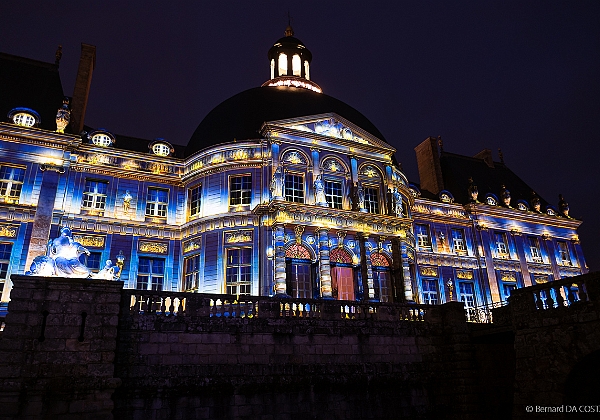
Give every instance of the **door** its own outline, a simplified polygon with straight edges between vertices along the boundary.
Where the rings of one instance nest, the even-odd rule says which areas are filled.
[[[335,291],[337,290],[337,299],[342,300],[355,300],[354,290],[353,271],[352,267],[332,267],[332,287],[334,291],[334,297],[336,297]]]

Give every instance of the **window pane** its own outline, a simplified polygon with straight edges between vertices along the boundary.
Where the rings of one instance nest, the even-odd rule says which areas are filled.
[[[342,208],[342,184],[339,182],[329,181],[325,181],[325,193],[327,202],[330,207],[340,209]]]
[[[378,189],[374,188],[370,188],[366,187],[368,188],[364,188],[364,197],[365,197],[364,201],[365,209],[370,213],[379,214],[379,208]]]

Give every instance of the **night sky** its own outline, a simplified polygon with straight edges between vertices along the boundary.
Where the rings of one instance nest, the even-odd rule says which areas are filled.
[[[243,90],[262,85],[270,76],[267,50],[284,33],[289,9],[295,34],[312,52],[311,78],[327,93],[357,108],[371,120],[397,150],[397,157],[411,181],[418,182],[414,147],[427,137],[442,135],[445,150],[471,156],[486,148],[503,151],[505,163],[548,201],[557,206],[559,192],[569,201],[572,216],[584,221],[579,233],[590,270],[600,270],[600,166],[599,158],[600,106],[600,1],[389,1],[385,2],[345,1],[312,2],[296,1],[88,1],[38,1],[0,2],[0,51],[53,63],[56,46],[62,43],[63,53],[60,69],[65,94],[71,96],[82,42],[97,46],[97,59],[85,124],[121,134],[150,139],[162,137],[176,144],[186,144],[203,117],[220,102]]]

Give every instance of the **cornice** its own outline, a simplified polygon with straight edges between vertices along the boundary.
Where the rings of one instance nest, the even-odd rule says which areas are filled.
[[[481,203],[471,203],[464,206],[465,210],[475,216],[483,216],[499,218],[515,221],[556,227],[576,230],[581,225],[582,221],[575,219],[570,219],[559,216],[552,216],[542,213],[538,213],[530,211],[524,211],[513,208],[509,208],[497,206],[491,206]]]
[[[38,128],[23,127],[8,123],[0,123],[0,140],[16,143],[28,144],[58,149],[75,148],[82,144],[80,136],[68,134],[63,134]]]

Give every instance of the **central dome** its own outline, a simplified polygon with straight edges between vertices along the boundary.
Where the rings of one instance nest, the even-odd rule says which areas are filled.
[[[259,131],[264,122],[327,113],[336,113],[378,138],[385,141],[384,137],[376,127],[360,112],[343,102],[330,96],[307,89],[290,87],[257,87],[242,92],[226,100],[216,107],[204,118],[195,131],[187,145],[185,155],[189,156],[208,147],[223,143],[261,138]]]

